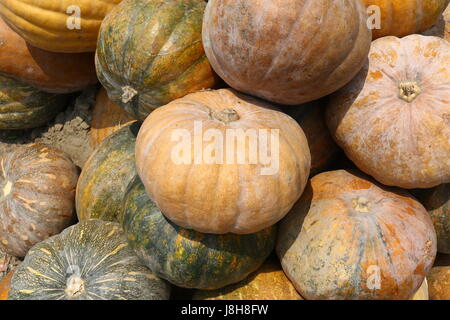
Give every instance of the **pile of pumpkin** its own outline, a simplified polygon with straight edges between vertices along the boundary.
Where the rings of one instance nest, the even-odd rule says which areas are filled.
[[[0,245],[8,254],[25,258],[18,268],[1,282],[0,297],[12,299],[169,299],[171,286],[192,289],[194,299],[411,299],[416,294],[427,297],[426,276],[434,299],[450,299],[450,265],[430,273],[437,251],[450,255],[450,46],[447,39],[417,34],[433,26],[450,1],[310,0],[99,0],[83,1],[43,0],[1,0],[0,5],[0,129],[26,129],[46,124],[66,105],[74,93],[98,81],[102,84],[93,113],[91,140],[96,149],[80,172],[67,155],[51,146],[34,144],[3,155],[0,161]],[[261,174],[264,164],[244,163],[237,164],[197,161],[198,149],[180,164],[172,161],[180,141],[173,138],[173,131],[180,128],[196,139],[195,122],[226,136],[227,129],[278,130],[279,164],[276,174]],[[382,29],[369,30],[366,6],[379,5]],[[189,151],[195,145],[190,139],[181,148]]]

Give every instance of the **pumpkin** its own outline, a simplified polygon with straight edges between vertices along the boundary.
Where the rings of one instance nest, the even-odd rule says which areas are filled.
[[[324,117],[325,107],[324,102],[320,100],[321,101],[314,101],[300,106],[292,107],[286,107],[281,110],[286,113],[296,120],[303,130],[306,136],[311,154],[311,170],[310,174],[314,175],[325,170],[336,160],[340,150],[332,138],[326,125]]]
[[[134,149],[136,137],[139,127],[139,123],[133,123],[124,127],[106,138],[87,160],[82,171],[78,182],[76,196],[76,209],[79,220],[96,219],[119,222],[121,221],[122,201],[127,187],[129,183],[136,174]]]
[[[5,22],[0,18],[0,74],[10,77],[47,92],[58,93],[68,93],[78,91],[98,81],[96,76],[94,60],[94,54],[90,53],[73,54],[55,53],[46,51],[33,47],[25,42],[18,34],[11,30]]]
[[[126,125],[133,121],[130,115],[108,98],[106,90],[102,88],[97,95],[95,105],[93,109],[90,136],[90,144],[96,149],[105,138]]]
[[[141,263],[128,244],[124,233],[119,224],[97,220],[90,220],[81,222],[66,229],[60,234],[50,238],[38,244],[31,249],[20,266],[16,269],[11,281],[11,288],[9,294],[9,300],[164,300],[169,298],[170,289],[168,284],[157,277]]]
[[[120,0],[6,0],[0,1],[0,15],[11,27],[15,31],[29,43],[34,46],[48,51],[69,53],[94,52],[96,48],[96,43],[99,29],[102,21],[105,16]]]
[[[401,37],[425,31],[430,28],[436,23],[450,1],[448,0],[364,0],[369,12],[369,25],[373,25],[372,32],[374,39],[386,36],[394,36]]]
[[[11,287],[11,284],[10,284],[12,276],[13,276],[13,271],[10,271],[0,282],[0,300],[8,300],[9,291]]]
[[[120,4],[106,17],[101,27],[96,56],[97,75],[100,81],[107,90],[110,98],[121,106],[135,118],[143,121],[152,110],[194,91],[215,86],[217,80],[206,57],[201,40],[202,22],[203,14],[206,3],[201,0],[125,0]]]
[[[19,148],[13,151],[4,153],[0,160],[1,167],[0,184],[1,188],[0,201],[0,245],[6,253],[22,258],[33,245],[63,230],[73,221],[75,189],[78,176],[77,168],[64,152],[41,143]]]
[[[142,261],[158,276],[180,287],[204,289],[217,289],[242,280],[260,267],[275,247],[276,230],[275,225],[254,234],[242,235],[230,234],[220,235],[199,233],[193,230],[184,229],[167,220],[160,210],[148,196],[140,179],[136,176],[129,186],[124,199],[123,227],[128,237],[128,241]]]
[[[32,87],[16,80],[6,77],[0,75],[0,130],[11,129],[27,129],[42,126],[55,117],[61,111],[66,107],[70,100],[71,96],[66,94],[59,94],[47,93]]]
[[[274,224],[285,216],[300,196],[306,184],[310,168],[310,153],[305,135],[297,123],[289,115],[270,109],[271,105],[229,89],[206,91],[191,94],[156,110],[143,123],[136,141],[136,167],[149,195],[168,218],[181,227],[205,233],[224,234],[230,232],[240,234],[255,233]]]
[[[422,284],[418,290],[413,296],[410,300],[429,300],[429,296],[427,279],[425,278],[424,282]]]
[[[208,291],[204,290],[198,290],[194,295],[194,300],[303,300],[284,273],[278,263],[270,262],[266,262],[263,266],[254,273],[250,275],[244,280],[236,284],[217,290],[212,290]]]
[[[335,91],[351,80],[363,65],[370,47],[371,34],[366,25],[367,16],[364,5],[358,0],[271,0],[267,1],[257,0],[212,0],[208,2],[203,24],[203,43],[207,57],[215,71],[228,85],[240,91],[271,101],[283,104],[294,105],[318,99]],[[335,39],[339,39],[338,46]]]
[[[450,82],[450,44],[444,40],[433,36],[410,35],[401,39],[394,37],[384,37],[373,42],[367,64],[354,80],[344,88],[331,96],[326,116],[329,129],[337,142],[344,150],[348,157],[364,172],[369,174],[383,184],[405,188],[428,188],[450,182],[450,124],[449,120]]]
[[[436,255],[436,236],[431,220],[422,205],[406,192],[399,189],[388,188],[374,183],[357,172],[339,170],[319,174],[313,177],[301,198],[292,211],[280,224],[276,250],[284,271],[304,299],[409,299],[419,289],[432,265]]]
[[[450,266],[437,266],[432,268],[428,276],[429,284],[429,290],[430,300],[450,300]]]

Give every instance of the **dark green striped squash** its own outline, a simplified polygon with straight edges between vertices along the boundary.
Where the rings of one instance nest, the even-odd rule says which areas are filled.
[[[98,219],[110,221],[120,222],[122,209],[122,200],[125,194],[126,189],[129,183],[136,174],[135,161],[135,155],[134,151],[136,138],[140,125],[136,122],[122,128],[106,138],[88,159],[84,166],[78,181],[76,196],[76,208],[78,217],[80,221],[90,219]]]
[[[66,229],[60,234],[50,238],[38,244],[31,249],[12,277],[8,300],[161,300],[168,299],[170,294],[170,287],[168,283],[158,278],[147,268],[140,261],[128,244],[125,234],[119,224],[97,220],[87,220],[79,223]]]
[[[56,94],[44,92],[40,90],[13,79],[5,77],[0,75],[0,130],[7,130],[26,129],[38,127],[47,123],[55,117],[61,111],[66,107],[72,95],[64,94]]]
[[[142,120],[154,109],[192,92],[205,88],[213,87],[216,83],[217,79],[205,55],[201,39],[202,21],[206,3],[202,0],[125,0],[115,7],[105,19],[101,26],[96,55],[96,65],[98,78],[108,92],[110,99],[120,105],[135,118]]]
[[[123,226],[130,243],[139,257],[156,275],[169,281],[179,287],[205,289],[217,289],[241,281],[260,267],[274,248],[276,233],[276,227],[272,226],[257,233],[244,235],[231,234],[219,235],[205,234],[179,227],[166,219],[159,209],[148,196],[140,179],[136,176],[130,184],[124,199],[124,207]]]

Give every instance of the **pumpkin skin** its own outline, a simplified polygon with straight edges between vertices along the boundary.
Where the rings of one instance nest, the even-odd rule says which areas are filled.
[[[432,265],[436,255],[436,235],[431,221],[424,207],[407,193],[399,189],[389,189],[373,183],[359,174],[342,170],[320,173],[312,178],[304,194],[289,215],[280,223],[277,250],[283,269],[301,295],[306,299],[409,299],[419,289]]]
[[[169,285],[164,281],[158,278],[142,264],[127,243],[125,235],[119,224],[97,220],[91,220],[82,222],[68,228],[61,233],[38,244],[31,249],[20,266],[16,269],[11,281],[11,288],[9,294],[9,300],[164,300],[169,298],[170,290]]]
[[[450,44],[439,37],[412,35],[402,38],[386,37],[373,41],[368,62],[361,72],[344,88],[331,96],[326,116],[329,129],[337,142],[344,150],[348,157],[363,171],[369,174],[383,184],[405,188],[430,188],[437,185],[450,182],[450,124],[449,120],[450,82],[450,69],[446,67],[450,64]]]
[[[236,284],[217,290],[210,291],[202,290],[197,291],[194,295],[194,300],[303,300],[287,277],[285,275],[278,263],[270,262],[266,262],[262,267],[242,281]]]
[[[6,77],[0,75],[0,130],[10,130],[35,128],[43,125],[54,118],[61,111],[66,107],[72,95],[63,94],[55,94],[44,92],[16,80]]]
[[[203,27],[203,42],[207,56],[215,72],[229,85],[235,89],[274,102],[290,105],[296,105],[318,99],[331,93],[342,87],[356,75],[363,65],[370,47],[371,33],[366,24],[367,17],[364,5],[358,0],[253,0],[210,0],[205,13]],[[340,45],[334,44],[338,38]]]
[[[448,0],[363,0],[367,7],[374,5],[379,7],[380,11],[380,25],[381,29],[373,29],[372,32],[374,39],[386,36],[391,36],[402,37],[413,34],[422,32],[432,27],[446,8],[449,2]]]
[[[71,53],[94,52],[96,48],[96,43],[99,29],[102,21],[105,16],[120,0],[6,0],[2,0],[0,4],[0,14],[10,27],[29,43],[35,47],[45,50],[55,52]],[[81,26],[73,28],[72,25],[75,22],[76,12],[72,10],[71,6],[77,6],[79,9],[79,20]],[[69,23],[72,28],[69,28]]]
[[[438,266],[432,268],[428,276],[429,282],[429,290],[430,300],[450,300],[450,266]]]
[[[133,121],[130,115],[108,98],[106,90],[102,87],[97,96],[96,103],[93,109],[90,136],[90,142],[93,148],[97,148],[104,139],[121,128]]]
[[[229,89],[215,90],[190,94],[152,112],[143,124],[136,140],[136,167],[149,195],[169,220],[182,227],[205,233],[224,234],[230,232],[240,234],[254,233],[273,225],[285,216],[300,196],[306,184],[310,169],[310,153],[305,135],[297,123],[290,117],[283,113],[270,109],[271,105]],[[210,151],[197,143],[197,147],[206,155],[200,159],[192,151],[192,137],[203,135],[197,133],[200,124],[205,137],[212,130],[223,138],[221,143],[219,138],[214,142],[217,150]],[[252,140],[239,148],[233,133],[237,136],[242,128],[241,141],[246,131],[250,135],[252,131],[257,135],[265,129],[267,139],[259,137],[262,141],[260,149],[258,141]],[[268,165],[264,164],[261,158],[251,160],[252,148],[260,152],[265,144],[273,156]],[[268,143],[269,135],[274,135],[278,133],[278,154],[272,142]],[[236,155],[239,151],[245,158],[238,162]],[[176,141],[173,136],[181,132],[184,136]],[[215,156],[222,154],[222,159]],[[214,158],[208,159],[211,154]]]
[[[148,196],[143,185],[138,176],[129,185],[124,201],[123,227],[128,237],[129,242],[143,262],[158,276],[180,287],[204,289],[217,289],[242,280],[261,266],[274,248],[276,236],[276,227],[273,226],[254,234],[243,235],[229,234],[223,235],[205,234],[182,228],[167,220],[156,205]]]
[[[25,42],[18,34],[11,30],[5,22],[0,18],[0,74],[10,77],[47,92],[56,93],[69,93],[78,91],[88,86],[98,82],[95,70],[94,57],[92,53],[73,54],[55,53],[46,51],[33,47]]]
[[[13,271],[10,271],[0,282],[0,301],[4,300],[8,300],[9,291],[11,287],[11,280],[13,275]]]
[[[75,188],[78,177],[77,168],[65,153],[55,148],[42,144],[34,144],[26,147],[19,148],[12,152],[4,153],[0,161],[1,165],[0,184],[2,191],[0,197],[0,245],[6,253],[22,258],[33,245],[60,232],[73,222]]]
[[[136,136],[139,130],[139,123],[133,123],[124,127],[106,138],[87,160],[84,166],[78,181],[76,196],[76,206],[78,218],[81,221],[89,219],[98,219],[119,222],[121,221],[122,207],[122,202],[127,186],[136,174],[134,149],[135,147]]]
[[[202,22],[205,5],[204,1],[198,0],[144,0],[130,1],[126,0],[119,5],[106,17],[101,27],[96,56],[96,63],[98,78],[108,92],[108,96],[115,102],[120,105],[135,118],[143,121],[152,110],[194,91],[215,86],[217,79],[206,57],[201,40]]]

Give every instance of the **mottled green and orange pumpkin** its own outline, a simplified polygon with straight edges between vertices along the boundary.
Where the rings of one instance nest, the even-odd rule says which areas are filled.
[[[275,247],[276,227],[272,226],[257,233],[244,235],[230,234],[219,235],[199,233],[193,230],[184,229],[167,220],[160,210],[148,196],[143,185],[138,176],[129,185],[124,201],[123,226],[129,242],[143,262],[158,276],[180,287],[204,289],[217,289],[240,281],[259,268]]]
[[[76,208],[79,221],[90,219],[97,219],[120,222],[122,210],[122,200],[129,182],[133,179],[136,174],[134,149],[136,138],[140,125],[137,123],[131,123],[122,128],[106,138],[88,159],[83,167],[77,186],[76,199]]]
[[[0,160],[0,245],[4,251],[14,256],[23,257],[33,245],[60,232],[74,221],[74,207],[75,189],[78,177],[78,170],[66,154],[56,148],[42,144],[35,144],[19,148],[11,152],[4,153]]]
[[[206,5],[203,0],[124,0],[106,17],[101,26],[96,55],[96,62],[98,78],[106,89],[110,98],[121,106],[135,118],[142,121],[153,110],[187,94],[198,90],[215,86],[217,79],[205,55],[201,39],[203,13]]]
[[[388,188],[373,182],[368,177],[356,172],[338,170],[319,174],[312,178],[300,200],[286,218],[280,224],[276,250],[284,271],[304,299],[410,299],[419,288],[432,266],[436,255],[436,236],[431,219],[423,206],[406,192],[399,189]]]
[[[87,220],[79,223],[66,229],[61,233],[38,244],[31,249],[21,264],[15,271],[10,283],[9,300],[164,300],[169,298],[170,290],[169,284],[158,278],[147,268],[140,261],[128,244],[124,233],[119,224],[97,220]]]

